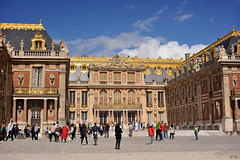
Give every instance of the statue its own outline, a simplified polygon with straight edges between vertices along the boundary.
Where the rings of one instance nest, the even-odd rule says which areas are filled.
[[[231,45],[231,50],[233,56],[234,54],[234,47],[235,46]]]
[[[202,62],[199,58],[200,57],[198,57],[194,59],[193,62],[193,66],[192,73],[194,73],[200,71],[201,68],[200,64],[201,66]]]
[[[238,40],[237,49],[237,54],[235,55],[240,55],[240,40]]]
[[[3,46],[3,39],[1,29],[0,32],[0,47]]]
[[[218,101],[216,101],[216,107],[218,115],[219,117],[220,115],[220,105]]]
[[[54,85],[55,80],[55,76],[52,72],[50,75],[50,79],[49,77],[50,81],[50,85]]]
[[[9,55],[12,55],[14,49],[15,48],[10,45],[10,41],[8,41],[8,43],[6,45],[8,52]]]

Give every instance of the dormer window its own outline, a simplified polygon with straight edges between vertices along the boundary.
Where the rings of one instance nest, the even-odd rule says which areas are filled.
[[[35,33],[35,37],[31,39],[32,43],[31,50],[41,51],[45,51],[46,50],[45,43],[46,39],[43,38],[43,34],[42,36],[39,32],[36,34]]]

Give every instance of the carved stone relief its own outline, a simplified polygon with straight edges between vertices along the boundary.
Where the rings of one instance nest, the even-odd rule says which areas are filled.
[[[49,80],[50,84],[50,85],[54,85],[55,83],[55,75],[52,73],[51,73],[49,78],[50,82]]]
[[[233,86],[236,87],[237,87],[238,83],[237,76],[235,74],[233,77]]]
[[[18,81],[19,85],[23,85],[24,83],[24,76],[21,72],[18,77]]]

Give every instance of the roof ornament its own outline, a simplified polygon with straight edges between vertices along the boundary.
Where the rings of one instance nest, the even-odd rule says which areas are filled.
[[[55,43],[53,39],[51,44],[52,48],[52,51],[54,51],[54,49]]]
[[[232,29],[233,27],[233,31],[235,31],[235,26],[233,25]]]
[[[42,26],[42,19],[40,19],[40,23]]]
[[[19,50],[23,50],[24,45],[23,38],[20,43],[20,44],[21,49]]]

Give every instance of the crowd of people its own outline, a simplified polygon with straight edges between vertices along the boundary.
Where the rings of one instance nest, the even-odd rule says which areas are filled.
[[[79,123],[78,130],[80,137],[81,144],[83,144],[84,138],[87,145],[88,143],[88,137],[93,137],[95,145],[97,144],[99,134],[102,140],[102,137],[109,138],[109,134],[110,128],[113,132],[115,127],[116,149],[120,149],[120,145],[121,141],[123,125],[117,123],[113,123],[98,124],[94,123],[94,125],[89,124],[89,125]],[[13,142],[15,137],[22,138],[26,138],[30,137],[34,140],[38,140],[40,133],[40,128],[37,124],[30,127],[30,125],[25,126],[24,131],[21,131],[16,123],[11,120],[7,127],[5,123],[0,123],[0,141],[6,141],[11,138]],[[64,142],[64,143],[72,141],[76,136],[77,132],[77,128],[75,124],[67,125],[60,127],[57,121],[51,127],[47,127],[45,131],[46,138],[49,138],[49,141],[52,142],[54,137],[54,142]],[[175,129],[172,124],[169,128],[166,123],[158,121],[154,129],[154,123],[147,124],[148,134],[150,138],[150,144],[153,144],[154,136],[155,134],[155,141],[163,141],[168,138],[174,141]],[[145,129],[145,127],[141,122],[141,124],[136,121],[133,121],[128,124],[129,133],[129,137],[132,137],[133,130],[138,131],[140,128]],[[198,134],[199,130],[198,126],[194,125],[194,133],[197,141],[198,139]]]

